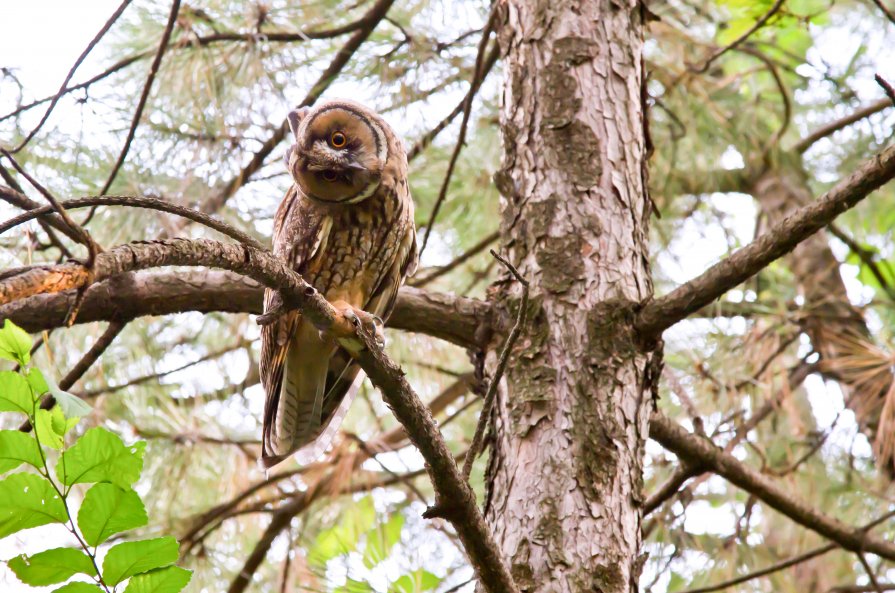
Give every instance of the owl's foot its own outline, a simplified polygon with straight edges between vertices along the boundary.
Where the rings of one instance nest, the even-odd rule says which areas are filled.
[[[333,329],[337,339],[344,348],[357,351],[362,350],[364,346],[357,338],[356,332],[359,328],[366,334],[372,337],[376,344],[381,348],[385,346],[384,322],[380,317],[353,306],[343,301],[336,301],[332,303],[345,323],[337,323]]]
[[[283,298],[280,292],[275,292],[264,313],[256,317],[256,323],[260,326],[270,325],[279,319],[286,311]]]

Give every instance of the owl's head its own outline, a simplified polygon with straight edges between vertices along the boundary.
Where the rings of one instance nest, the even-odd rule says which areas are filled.
[[[390,150],[388,140],[393,134],[385,122],[374,112],[359,104],[344,100],[324,102],[312,108],[305,108],[290,112],[288,119],[296,143],[288,150],[285,158],[288,170],[304,194],[315,200],[332,203],[356,203],[370,197],[379,186]]]

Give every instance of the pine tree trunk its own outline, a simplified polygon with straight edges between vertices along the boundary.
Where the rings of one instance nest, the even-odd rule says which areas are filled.
[[[642,462],[652,402],[651,386],[656,366],[648,345],[639,343],[630,323],[635,310],[652,294],[646,230],[651,209],[645,182],[646,143],[642,99],[642,16],[639,2],[602,0],[562,3],[549,0],[509,0],[499,20],[501,46],[506,72],[501,120],[506,154],[497,182],[503,196],[501,230],[503,250],[532,284],[528,322],[514,352],[494,408],[491,457],[487,473],[486,515],[521,591],[592,592],[612,593],[635,590],[639,574]],[[509,278],[493,287],[492,300],[510,323],[519,305],[520,287]],[[496,336],[486,355],[486,367],[492,372],[504,336]]]

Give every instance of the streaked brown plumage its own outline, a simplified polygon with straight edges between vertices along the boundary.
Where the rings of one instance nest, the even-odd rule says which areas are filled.
[[[275,216],[273,250],[337,307],[363,311],[384,319],[391,313],[400,285],[416,268],[417,253],[412,201],[407,181],[407,159],[401,141],[379,115],[354,102],[338,100],[290,113],[289,120],[296,141],[286,154],[287,166],[295,182],[287,193]],[[321,438],[328,425],[337,425],[351,400],[359,370],[346,351],[326,337],[294,310],[262,328],[261,376],[266,393],[263,434],[263,462],[269,468],[300,449],[310,447]],[[265,292],[265,312],[274,308],[278,296],[271,290]]]

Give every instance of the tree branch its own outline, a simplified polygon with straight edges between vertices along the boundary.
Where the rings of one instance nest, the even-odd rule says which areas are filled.
[[[707,439],[690,433],[664,415],[658,413],[653,415],[650,426],[650,436],[668,450],[673,452],[686,463],[700,464],[763,501],[767,505],[799,524],[834,542],[840,547],[853,552],[862,551],[872,553],[889,560],[895,560],[895,544],[873,537],[860,528],[851,527],[807,505],[757,471],[747,466],[728,453],[722,451]]]
[[[888,99],[881,99],[858,110],[853,113],[822,126],[799,141],[793,148],[794,152],[803,153],[815,143],[821,139],[825,138],[846,127],[892,106],[892,102]]]
[[[87,289],[75,323],[133,319],[144,316],[196,312],[262,313],[263,286],[248,278],[225,271],[192,269],[175,271],[150,271],[131,273],[96,283]],[[395,309],[388,322],[388,327],[425,334],[467,348],[478,348],[485,340],[492,324],[490,306],[483,301],[413,288],[401,287]],[[65,315],[74,299],[73,291],[37,295],[0,306],[0,319],[10,319],[31,333],[63,326]]]
[[[873,191],[895,177],[895,146],[891,146],[870,160],[815,202],[796,211],[756,240],[710,268],[705,273],[646,305],[636,320],[636,327],[645,336],[655,336],[760,271],[769,264],[790,251],[803,240],[828,224],[838,215],[854,206]]]

